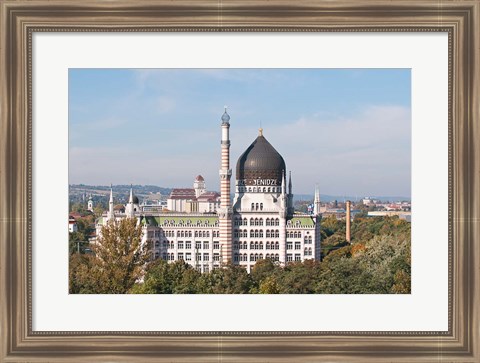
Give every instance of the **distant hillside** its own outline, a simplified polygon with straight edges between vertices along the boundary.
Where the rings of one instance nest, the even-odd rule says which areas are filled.
[[[81,200],[85,194],[87,196],[92,195],[94,201],[98,200],[103,202],[108,198],[110,191],[110,186],[78,184],[71,184],[69,192],[71,202],[76,202]],[[171,192],[172,188],[168,188],[151,185],[133,185],[134,194],[138,196],[141,200],[154,194],[161,193],[161,199],[166,199]],[[131,185],[114,185],[113,188],[114,197],[117,203],[127,202]],[[330,202],[336,200],[340,202],[347,200],[356,201],[364,197],[362,196],[334,196],[321,194],[320,198],[322,202]],[[411,197],[397,196],[370,196],[371,198],[383,201],[410,201]],[[314,194],[294,194],[294,201],[309,201],[314,199]],[[232,198],[234,195],[232,192]]]
[[[320,194],[320,198],[321,202],[330,202],[336,200],[342,202],[345,200],[357,201],[364,198],[363,196],[335,196]],[[411,199],[410,197],[398,196],[369,196],[373,199],[379,200],[383,202],[392,201],[390,202],[397,201],[410,201]],[[301,194],[295,195],[294,193],[294,201],[306,201],[314,199],[314,195],[305,194]]]

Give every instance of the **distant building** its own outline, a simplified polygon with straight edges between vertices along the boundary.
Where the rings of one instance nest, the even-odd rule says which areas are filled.
[[[78,231],[78,227],[76,221],[76,219],[71,215],[69,216],[68,231],[71,233],[76,232]]]
[[[407,221],[407,222],[411,222],[411,212],[401,211],[396,211],[392,210],[390,211],[374,211],[368,212],[368,216],[370,217],[385,216],[399,216],[400,219],[403,219]]]
[[[220,206],[220,195],[216,192],[208,192],[205,187],[205,183],[204,179],[201,175],[197,175],[193,184],[193,188],[174,188],[167,200],[167,210],[175,212],[185,212],[192,213],[196,212],[201,213],[215,213]]]

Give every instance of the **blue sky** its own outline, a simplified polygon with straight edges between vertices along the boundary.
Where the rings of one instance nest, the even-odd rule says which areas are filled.
[[[219,190],[220,142],[220,117],[226,104],[230,115],[231,161],[233,171],[240,154],[255,140],[260,124],[267,139],[284,157],[288,170],[292,171],[294,191],[299,194],[312,194],[315,184],[319,185],[322,194],[370,196],[411,196],[411,77],[408,69],[137,69],[69,69],[69,182],[91,184],[152,184],[167,187],[191,187],[195,176],[204,175],[208,190]]]

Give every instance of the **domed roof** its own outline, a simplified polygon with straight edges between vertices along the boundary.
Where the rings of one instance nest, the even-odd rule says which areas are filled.
[[[227,112],[227,108],[225,105],[225,109],[224,113],[221,118],[223,124],[224,123],[228,123],[230,119],[230,117],[228,113]]]
[[[200,175],[198,175],[195,179],[195,181],[204,181],[204,178]]]
[[[239,158],[236,169],[236,180],[249,179],[276,179],[279,186],[282,181],[282,177],[285,173],[286,167],[284,159],[266,139],[262,134],[262,130],[260,130],[260,134],[256,139]]]

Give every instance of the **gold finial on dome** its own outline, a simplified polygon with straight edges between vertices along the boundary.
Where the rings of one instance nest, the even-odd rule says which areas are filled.
[[[263,136],[263,128],[260,127],[259,130],[259,136]]]

